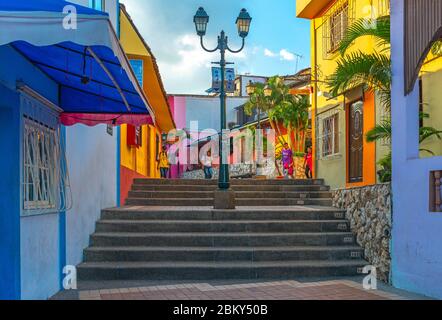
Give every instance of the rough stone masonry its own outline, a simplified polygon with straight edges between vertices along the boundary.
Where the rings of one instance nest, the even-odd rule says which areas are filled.
[[[379,184],[375,185],[357,188],[333,190],[333,206],[342,209],[346,209],[346,218],[350,221],[352,232],[356,234],[358,244],[364,249],[365,257],[371,264],[377,268],[378,279],[388,283],[391,263],[390,246],[392,222],[391,193],[391,184]]]

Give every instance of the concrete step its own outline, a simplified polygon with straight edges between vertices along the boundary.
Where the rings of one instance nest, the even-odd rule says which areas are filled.
[[[279,199],[283,198],[296,199],[303,198],[301,199],[310,198],[326,198],[330,199],[332,196],[331,192],[322,192],[318,191],[306,192],[298,192],[276,191],[236,191],[234,196],[238,199],[243,198],[270,198]],[[175,191],[172,189],[168,191],[129,191],[129,198],[160,198],[158,199],[167,198],[214,198],[214,191]]]
[[[91,262],[82,263],[77,267],[79,281],[94,280],[204,280],[227,279],[286,279],[304,277],[345,276],[352,276],[357,275],[361,268],[368,264],[363,260],[342,260],[338,261],[288,261],[266,262],[169,262]]]
[[[340,246],[318,247],[311,246],[303,247],[299,246],[297,247],[216,247],[211,248],[203,247],[97,247],[92,247],[85,250],[84,256],[86,262],[121,261],[133,262],[138,261],[184,261],[254,261],[258,262],[263,261],[285,261],[289,260],[293,261],[306,260],[338,260],[361,259],[363,256],[363,250],[357,246]]]
[[[306,191],[310,192],[317,191],[329,191],[331,187],[322,185],[233,185],[232,189],[236,191],[276,191],[289,192]],[[182,184],[177,185],[167,184],[159,184],[155,185],[149,184],[132,184],[132,191],[199,191],[203,192],[212,191],[212,192],[217,189],[217,185],[214,184],[210,185],[198,185],[188,184],[190,185]]]
[[[324,185],[324,179],[308,180],[299,179],[293,180],[288,179],[286,180],[283,179],[279,180],[267,180],[245,179],[231,179],[231,186],[244,185],[305,185]],[[217,185],[219,181],[215,180],[200,180],[178,179],[149,179],[134,179],[134,184],[163,185]]]
[[[300,220],[296,221],[292,220],[264,220],[260,221],[254,220],[253,221],[245,220],[240,221],[234,220],[213,221],[211,220],[190,220],[186,221],[172,220],[99,220],[96,225],[96,232],[135,232],[139,233],[156,232],[215,232],[213,233],[226,232],[230,233],[237,232],[327,232],[346,232],[350,231],[349,223],[345,220],[315,220]]]
[[[210,208],[156,207],[124,207],[120,208],[102,210],[102,219],[109,220],[117,219],[130,220],[213,220],[280,220],[328,220],[343,219],[345,216],[345,211],[333,208],[318,207],[316,208],[300,207],[294,208],[274,207],[270,208],[262,207],[238,208],[234,211],[230,210],[214,210]]]
[[[234,247],[243,246],[247,247],[264,246],[300,246],[355,245],[355,236],[350,232],[315,232],[310,233],[306,232],[290,233],[242,233],[238,232],[234,233],[215,233],[205,232],[195,233],[191,232],[167,233],[132,233],[115,232],[103,233],[97,232],[91,235],[91,246],[103,247],[104,246],[166,246],[181,247],[185,246],[210,247],[225,246]]]
[[[332,199],[314,199],[310,198],[302,199],[286,199],[264,198],[257,199],[253,198],[240,198],[235,200],[236,206],[282,206],[305,205],[332,206]],[[126,205],[141,206],[213,206],[213,199],[207,198],[150,198],[128,198],[126,201]]]

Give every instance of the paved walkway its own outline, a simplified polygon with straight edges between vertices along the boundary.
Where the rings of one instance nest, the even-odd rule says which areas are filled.
[[[77,297],[81,300],[392,300],[425,299],[425,297],[415,295],[387,287],[383,285],[379,290],[364,290],[361,283],[351,280],[327,280],[329,281],[308,282],[286,281],[221,285],[212,285],[207,283],[187,284],[167,285],[98,290],[80,291]]]

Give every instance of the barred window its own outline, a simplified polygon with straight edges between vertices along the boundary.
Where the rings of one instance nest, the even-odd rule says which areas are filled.
[[[324,15],[323,20],[323,51],[324,59],[327,59],[338,50],[341,42],[344,38],[346,34],[348,28],[354,20],[354,15],[355,5],[354,0],[338,0],[334,6]]]
[[[390,15],[390,0],[378,0],[378,16],[385,16]]]
[[[56,211],[60,194],[60,190],[59,169],[60,165],[59,152],[59,138],[58,131],[42,124],[30,118],[24,118],[24,135],[23,139],[24,143],[23,156],[23,209],[30,212],[32,214],[39,210],[52,211]]]
[[[325,157],[337,154],[339,153],[339,114],[338,113],[326,118],[322,122],[322,157]]]

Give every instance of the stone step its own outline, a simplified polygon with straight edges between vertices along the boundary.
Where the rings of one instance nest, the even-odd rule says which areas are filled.
[[[305,221],[301,220],[296,221],[292,220],[272,220],[252,221],[244,220],[240,221],[234,220],[226,220],[220,221],[202,220],[198,221],[194,220],[183,221],[165,220],[99,220],[96,225],[96,232],[134,232],[138,233],[159,232],[182,232],[212,232],[216,233],[223,232],[231,233],[238,232],[325,232],[346,232],[350,231],[349,223],[345,220],[334,220],[330,221],[326,220],[317,221],[313,220],[309,220]]]
[[[305,232],[295,233],[242,233],[238,232],[234,233],[212,233],[208,232],[204,233],[181,232],[177,233],[122,233],[124,232],[102,233],[97,232],[91,235],[91,246],[96,246],[101,247],[106,246],[166,246],[180,247],[187,246],[208,247],[227,246],[234,247],[243,246],[247,247],[264,246],[302,246],[355,245],[355,236],[350,232],[325,232],[309,233]]]
[[[113,219],[134,220],[229,220],[290,220],[332,220],[345,218],[345,211],[332,208],[319,207],[315,208],[299,207],[295,208],[273,207],[253,207],[245,208],[237,207],[236,211],[228,210],[214,210],[210,208],[191,208],[169,207],[132,207],[134,206],[102,210],[102,219],[109,220]]]
[[[304,277],[313,277],[352,276],[357,275],[361,268],[368,264],[363,260],[342,260],[338,261],[285,261],[263,262],[171,262],[88,262],[80,264],[77,269],[79,281],[96,280],[197,280],[236,279],[288,279]]]
[[[289,179],[273,180],[267,180],[245,179],[231,179],[230,182],[232,186],[243,185],[304,185],[324,185],[324,179],[309,180],[297,179],[293,180]],[[219,181],[215,180],[202,180],[180,179],[152,179],[144,178],[138,179],[134,179],[134,184],[162,185],[217,185]]]
[[[264,198],[257,199],[253,198],[240,198],[235,200],[236,206],[282,206],[305,205],[332,206],[332,199],[313,199],[309,198],[303,199],[286,199]],[[214,202],[213,199],[207,198],[154,198],[150,199],[146,198],[128,198],[126,201],[126,205],[139,206],[213,206]]]
[[[322,185],[233,185],[232,189],[236,191],[274,191],[289,192],[306,191],[310,192],[317,191],[329,191],[331,187]],[[159,184],[155,185],[149,184],[132,184],[132,191],[202,191],[200,192],[209,191],[213,191],[217,189],[217,185],[214,184],[210,185],[191,185],[182,184],[178,185],[166,184]]]
[[[312,198],[331,198],[332,196],[331,192],[320,192],[316,191],[310,192],[297,192],[275,191],[236,191],[235,194],[236,199],[245,198],[273,198],[277,199],[286,198],[292,199],[294,198],[299,199]],[[173,189],[168,191],[129,191],[129,198],[199,198],[214,198],[214,191],[173,191]]]
[[[290,260],[294,261],[305,260],[338,260],[361,259],[363,256],[363,251],[360,247],[354,246],[304,247],[299,246],[297,247],[219,247],[214,248],[200,247],[93,247],[86,249],[84,255],[86,262],[119,261],[133,262],[138,261],[201,261],[285,261]]]

